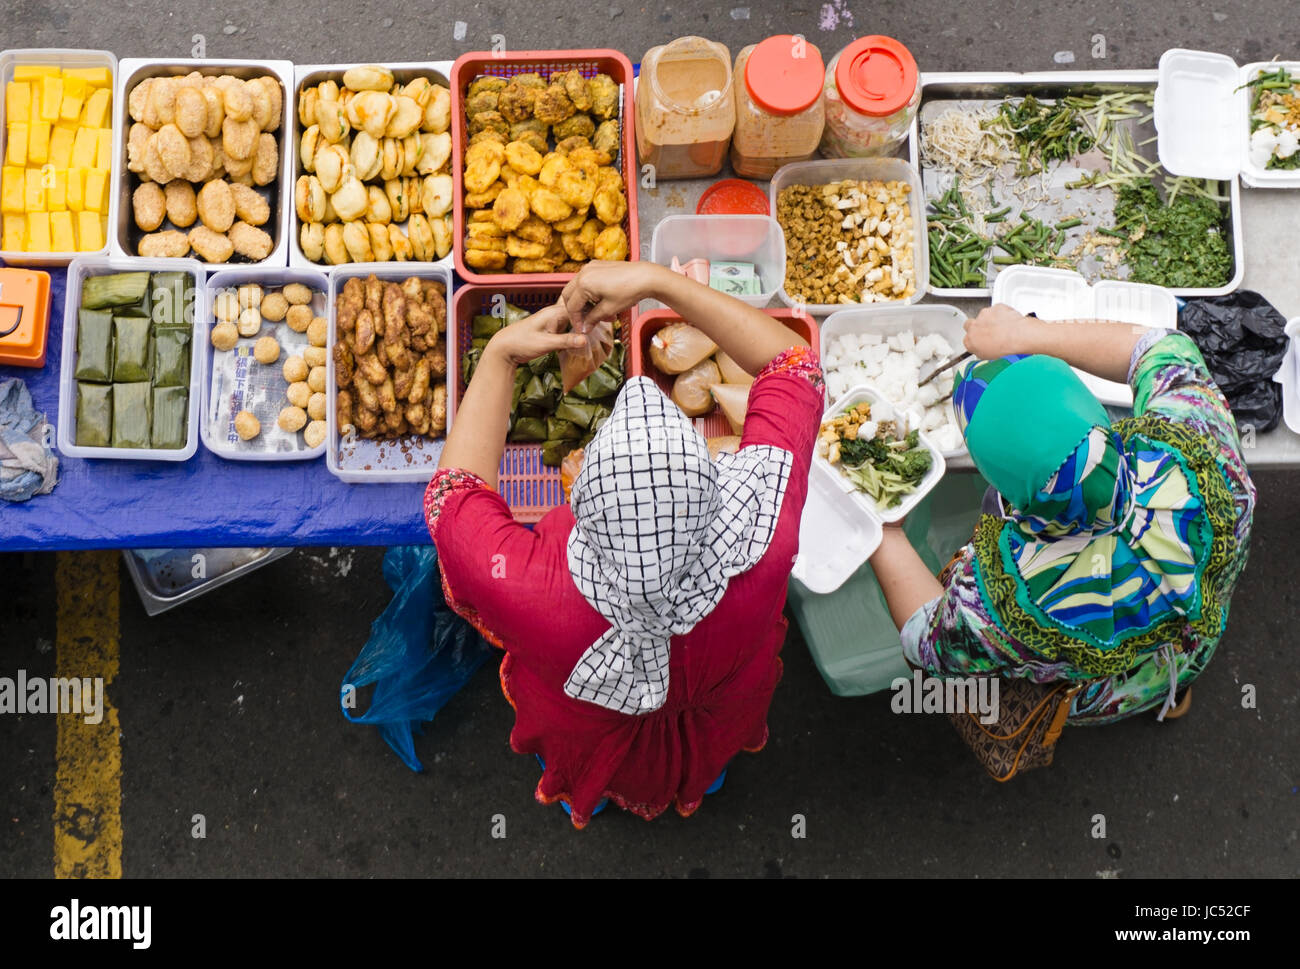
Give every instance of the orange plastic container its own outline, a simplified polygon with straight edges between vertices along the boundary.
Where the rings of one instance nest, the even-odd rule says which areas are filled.
[[[645,376],[653,380],[666,395],[671,393],[674,376],[662,373],[651,362],[649,356],[650,341],[663,327],[685,321],[672,310],[661,309],[647,312],[638,316],[633,325],[627,376]],[[760,310],[781,322],[804,339],[815,352],[819,352],[819,331],[814,317],[793,308],[773,308]],[[706,437],[728,436],[733,433],[723,413],[716,406],[710,413],[694,419],[694,426]]]
[[[45,365],[51,297],[49,273],[42,271],[13,267],[0,269],[0,364],[34,368],[41,368]]]
[[[451,74],[454,204],[454,261],[457,274],[467,283],[484,285],[524,282],[536,284],[568,281],[574,274],[564,273],[538,274],[482,273],[466,266],[464,259],[464,243],[467,232],[464,205],[464,153],[468,143],[467,120],[464,109],[467,90],[471,82],[480,75],[510,78],[522,73],[537,72],[548,78],[551,73],[577,69],[585,78],[605,73],[622,87],[622,103],[619,115],[621,126],[621,150],[615,165],[623,175],[627,188],[627,210],[623,225],[629,244],[629,261],[639,260],[640,252],[637,212],[637,178],[633,99],[633,66],[624,54],[610,49],[580,49],[563,51],[468,52],[455,61]]]
[[[455,290],[449,322],[451,344],[455,348],[455,359],[451,362],[451,409],[449,417],[452,421],[466,388],[460,359],[471,346],[471,323],[473,316],[492,312],[494,296],[502,295],[508,303],[533,312],[556,303],[564,284],[527,281],[528,276],[509,283],[490,286],[461,286]],[[542,445],[534,443],[507,443],[498,474],[498,490],[512,510],[516,521],[533,524],[555,507],[566,504],[558,469],[545,466],[542,461]],[[626,343],[632,330],[631,311],[621,315],[618,336]]]

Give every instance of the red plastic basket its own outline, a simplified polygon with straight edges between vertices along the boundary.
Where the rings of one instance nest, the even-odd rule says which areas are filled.
[[[455,290],[449,322],[451,343],[456,349],[454,367],[449,367],[451,407],[449,418],[453,420],[466,388],[460,361],[471,344],[471,320],[474,315],[492,312],[493,297],[501,294],[511,304],[530,311],[536,311],[555,303],[563,288],[563,284],[528,281],[524,277],[508,283],[490,286],[461,286]],[[543,465],[541,444],[532,443],[507,443],[499,470],[498,490],[512,510],[516,520],[526,524],[538,521],[549,511],[566,503],[558,469]],[[621,316],[620,338],[627,342],[632,331],[630,310]]]
[[[464,112],[466,93],[472,80],[481,75],[508,78],[535,70],[545,77],[552,73],[576,69],[586,78],[604,72],[622,87],[621,123],[622,147],[615,165],[623,174],[626,185],[627,209],[623,225],[629,244],[629,262],[640,258],[637,210],[637,179],[633,100],[633,66],[624,54],[610,49],[580,49],[563,51],[468,52],[456,60],[451,71],[454,204],[454,259],[457,275],[470,284],[495,285],[519,282],[548,283],[568,281],[574,274],[562,273],[539,274],[482,273],[465,266],[464,257],[467,218],[464,209],[464,152],[468,142],[467,121]]]
[[[660,372],[649,359],[650,342],[654,335],[670,324],[684,322],[681,316],[669,309],[658,309],[639,315],[634,322],[629,349],[630,353],[628,376],[646,376],[653,380],[665,394],[670,394],[675,377]],[[793,308],[773,308],[761,310],[804,338],[815,352],[819,350],[819,331],[814,317]],[[707,438],[732,435],[731,427],[720,409],[716,407],[710,413],[694,419],[694,426]]]

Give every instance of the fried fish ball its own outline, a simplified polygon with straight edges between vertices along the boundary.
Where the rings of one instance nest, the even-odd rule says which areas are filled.
[[[258,307],[249,307],[241,310],[239,318],[236,325],[240,336],[247,337],[256,336],[261,329],[262,319]]]
[[[269,220],[270,213],[269,204],[263,196],[251,187],[236,183],[229,186],[237,218],[253,226],[261,226]]]
[[[506,160],[514,171],[535,176],[543,169],[543,157],[533,146],[521,141],[512,141],[505,146],[504,153]]]
[[[559,195],[547,187],[540,187],[532,193],[529,199],[531,210],[541,219],[549,223],[567,218],[573,213],[573,208]]]
[[[324,418],[324,405],[322,405],[320,417],[309,422],[303,432],[304,443],[310,448],[315,448],[324,443],[327,435],[327,424]]]
[[[588,88],[592,101],[590,110],[593,115],[604,120],[615,118],[619,108],[619,87],[610,76],[602,73],[588,79]]]
[[[343,85],[355,91],[373,90],[380,91],[388,91],[394,84],[394,75],[390,68],[372,64],[353,67],[345,71],[343,75]]]
[[[300,234],[300,247],[305,257],[314,262],[320,262],[324,257],[324,225],[320,222],[304,222]]]
[[[421,130],[429,133],[440,134],[447,132],[450,125],[451,103],[450,92],[446,87],[439,85],[434,85],[428,101],[424,106]]]
[[[314,316],[309,304],[303,303],[301,304],[292,304],[286,314],[285,319],[286,323],[294,332],[305,333]]]
[[[620,226],[609,226],[600,233],[596,239],[593,248],[593,257],[599,260],[618,261],[626,260],[629,254],[628,241],[626,234]]]
[[[454,244],[453,237],[453,223],[451,215],[447,214],[441,217],[430,219],[429,223],[432,235],[435,257],[441,259],[450,253]]]
[[[500,163],[494,160],[483,161],[476,159],[467,165],[463,180],[463,184],[468,192],[475,193],[485,192],[498,178],[500,171]]]
[[[143,257],[172,258],[178,258],[187,256],[190,250],[190,242],[185,233],[175,230],[165,230],[141,236],[138,246],[138,254]]]
[[[195,137],[204,133],[207,123],[207,104],[200,89],[188,86],[176,91],[174,102],[174,117],[177,128],[188,138]]]
[[[569,205],[576,211],[585,212],[590,205],[597,190],[597,183],[580,170],[565,171],[559,176],[555,184],[555,192]]]
[[[471,83],[467,92],[467,96],[471,97],[483,91],[493,91],[498,92],[502,89],[507,86],[507,80],[503,78],[494,76],[481,76],[474,79]]]
[[[314,392],[324,392],[326,387],[327,372],[327,368],[323,366],[319,366],[310,369],[307,380],[309,388]]]
[[[520,84],[517,80],[512,80],[498,95],[497,111],[510,123],[516,123],[532,117],[538,92],[537,88]]]
[[[587,113],[576,113],[553,126],[553,135],[557,142],[574,137],[589,139],[594,135],[596,128],[595,123]]]
[[[306,381],[305,374],[302,380],[290,382],[286,392],[286,397],[290,404],[296,407],[305,409],[312,392]]]
[[[328,330],[328,323],[324,317],[316,316],[311,320],[306,331],[309,344],[314,347],[325,347],[326,345]]]
[[[139,184],[132,196],[132,208],[134,220],[137,227],[146,232],[152,232],[160,226],[166,217],[166,203],[163,189],[153,182]]]
[[[422,194],[422,208],[423,214],[430,218],[441,216],[448,212],[451,208],[453,200],[453,181],[450,175],[428,175],[423,179]]]
[[[476,114],[486,111],[498,111],[498,92],[491,90],[482,90],[467,97],[465,108],[467,118],[471,118]]]
[[[278,427],[287,432],[296,432],[302,429],[307,423],[307,414],[302,407],[292,405],[282,409],[277,419]]]
[[[315,421],[323,421],[326,413],[326,394],[323,392],[313,392],[308,402],[306,409],[309,418]]]
[[[464,256],[465,264],[473,269],[494,270],[505,269],[507,257],[505,252],[481,250],[480,249],[466,248]]]
[[[282,292],[273,292],[265,294],[260,305],[260,311],[264,319],[274,322],[279,322],[283,320],[290,305]]]
[[[249,441],[260,435],[261,431],[260,422],[256,416],[247,410],[241,410],[234,419],[234,427],[239,437],[244,441]]]
[[[499,111],[483,111],[468,120],[468,129],[471,135],[484,130],[494,130],[504,135],[508,133],[509,124]]]
[[[228,231],[227,235],[236,252],[253,261],[259,262],[268,258],[274,247],[272,237],[262,229],[237,220]]]
[[[552,227],[536,216],[531,215],[514,230],[514,234],[523,239],[549,245],[553,237]]]
[[[593,198],[593,204],[597,217],[607,224],[616,224],[622,222],[627,210],[627,203],[623,192],[608,184],[597,189]]]
[[[538,93],[534,107],[534,115],[538,120],[548,124],[554,125],[570,117],[574,112],[574,105],[562,85],[552,85]]]
[[[229,351],[238,343],[239,335],[235,323],[223,320],[215,325],[210,332],[210,341],[213,347],[219,351]]]
[[[209,182],[200,189],[197,196],[197,208],[199,219],[206,226],[219,234],[229,230],[235,219],[235,206],[233,194],[227,182],[218,179]]]
[[[506,251],[509,256],[518,258],[537,259],[545,256],[549,247],[545,244],[524,240],[514,235],[509,235],[506,240]]]
[[[251,120],[242,120],[233,119],[227,114],[222,127],[222,149],[226,159],[247,160],[252,159],[257,146],[259,132],[255,123]]]
[[[271,365],[279,359],[280,351],[279,342],[272,336],[268,335],[260,338],[255,342],[253,353],[254,357],[260,364]]]
[[[274,181],[278,173],[279,161],[278,143],[274,135],[267,133],[262,133],[257,137],[251,173],[254,184],[261,186],[267,185]]]
[[[415,166],[415,172],[422,174],[437,173],[447,165],[450,159],[452,147],[450,132],[424,133],[420,135],[420,151]]]
[[[312,292],[311,288],[304,284],[298,283],[292,283],[283,287],[281,292],[291,305],[305,305],[310,303],[312,299]]]
[[[310,369],[302,356],[292,355],[286,358],[282,366],[282,376],[289,385],[299,382],[305,382]]]
[[[322,367],[327,365],[328,354],[324,346],[309,346],[302,349],[302,356],[304,361],[309,368]]]
[[[505,189],[495,200],[492,211],[494,222],[507,232],[515,230],[528,216],[530,211],[528,199],[519,189]]]
[[[617,120],[608,120],[602,122],[597,128],[592,139],[592,146],[594,150],[608,155],[611,162],[617,157],[619,149],[619,129]]]
[[[219,292],[214,301],[214,312],[217,318],[222,321],[237,322],[241,308],[238,296],[234,291],[224,290]]]
[[[431,261],[437,258],[432,229],[429,220],[422,214],[411,215],[407,225],[407,235],[412,251],[413,258],[418,261]]]

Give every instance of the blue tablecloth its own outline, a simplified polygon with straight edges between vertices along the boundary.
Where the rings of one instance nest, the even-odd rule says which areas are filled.
[[[324,458],[291,462],[243,462],[223,460],[200,444],[196,455],[186,462],[87,460],[60,455],[59,483],[53,492],[18,504],[0,502],[0,551],[96,548],[285,546],[294,545],[385,545],[429,543],[422,515],[423,483],[347,485],[329,473]],[[13,376],[27,381],[36,409],[45,411],[56,426],[66,271],[51,270],[51,320],[46,364],[41,370],[0,365],[0,378]]]

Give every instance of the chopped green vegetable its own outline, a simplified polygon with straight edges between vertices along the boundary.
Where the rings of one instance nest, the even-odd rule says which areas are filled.
[[[997,117],[983,123],[984,128],[1001,127],[1013,136],[1020,158],[1017,174],[1023,176],[1042,171],[1051,161],[1063,161],[1089,150],[1097,143],[1086,129],[1078,108],[1065,101],[1053,104],[1041,102],[1032,95],[1028,95],[1017,104],[1009,100],[1001,103]]]
[[[1224,228],[1224,216],[1219,204],[1204,194],[1181,193],[1163,202],[1150,179],[1120,188],[1114,208],[1115,226],[1129,237],[1125,258],[1133,281],[1180,289],[1222,286],[1232,277],[1233,256]]]

